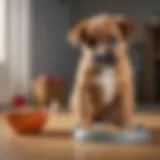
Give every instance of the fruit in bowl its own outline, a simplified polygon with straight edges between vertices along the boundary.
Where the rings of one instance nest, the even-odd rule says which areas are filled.
[[[44,110],[40,110],[36,111],[32,110],[18,110],[16,111],[11,111],[6,113],[6,116],[8,123],[13,130],[14,131],[19,134],[24,134],[41,133],[39,132],[43,131],[44,126],[48,118],[48,112]]]
[[[27,100],[25,96],[23,95],[16,95],[12,97],[12,104],[15,108],[19,108],[23,107],[27,104]]]

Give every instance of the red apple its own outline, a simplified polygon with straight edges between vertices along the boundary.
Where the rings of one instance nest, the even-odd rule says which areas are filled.
[[[26,105],[27,101],[25,96],[21,95],[17,95],[13,97],[12,100],[12,105],[15,107],[24,107]]]

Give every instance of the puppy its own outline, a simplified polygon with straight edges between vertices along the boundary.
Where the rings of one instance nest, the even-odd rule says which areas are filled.
[[[97,15],[99,16],[92,17],[81,22],[77,25],[70,31],[68,36],[69,40],[73,46],[79,47],[82,49],[82,53],[79,62],[72,94],[71,99],[71,105],[76,119],[76,123],[82,124],[86,127],[91,127],[94,122],[100,120],[107,120],[124,127],[128,126],[132,121],[132,117],[134,110],[134,91],[132,74],[132,70],[127,54],[127,43],[135,34],[136,29],[136,25],[132,21],[127,18],[122,16],[110,15]]]

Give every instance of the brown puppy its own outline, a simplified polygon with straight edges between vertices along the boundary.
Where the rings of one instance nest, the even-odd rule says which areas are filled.
[[[74,27],[69,33],[69,38],[70,42],[74,45],[82,48],[82,54],[79,63],[75,81],[75,84],[71,98],[71,105],[75,114],[76,118],[76,123],[80,123],[87,127],[92,126],[93,122],[97,120],[110,120],[120,125],[125,126],[131,123],[134,106],[134,93],[132,79],[132,71],[131,66],[126,53],[127,45],[128,40],[134,35],[136,30],[136,26],[133,22],[126,18],[122,16],[104,15],[99,15],[83,21],[79,24]]]

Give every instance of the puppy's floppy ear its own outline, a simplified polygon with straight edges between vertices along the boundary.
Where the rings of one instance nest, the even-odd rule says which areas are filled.
[[[70,41],[73,46],[77,46],[81,45],[81,42],[82,44],[85,38],[87,23],[87,21],[83,21],[73,27],[73,28],[69,31],[68,36],[69,43]]]
[[[124,40],[128,40],[133,37],[135,36],[137,30],[137,26],[134,22],[129,19],[125,17],[120,17],[117,19],[117,23],[120,30],[124,39]]]

